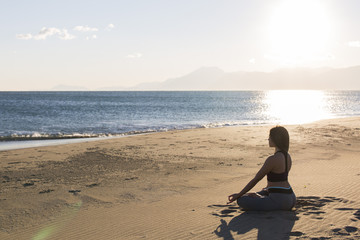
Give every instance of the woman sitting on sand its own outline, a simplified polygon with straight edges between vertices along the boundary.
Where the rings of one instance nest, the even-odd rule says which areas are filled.
[[[236,193],[228,196],[229,203],[237,200],[238,205],[245,210],[260,210],[264,211],[279,210],[291,210],[294,206],[296,201],[296,197],[288,181],[288,173],[291,169],[292,161],[290,155],[288,154],[289,144],[289,135],[287,130],[283,127],[278,126],[270,129],[269,140],[269,147],[275,147],[275,154],[267,158],[264,164],[253,179],[246,185],[240,193]],[[265,175],[267,175],[268,185],[261,192],[245,194],[252,189]]]

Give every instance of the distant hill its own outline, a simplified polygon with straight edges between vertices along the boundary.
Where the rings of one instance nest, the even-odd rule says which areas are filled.
[[[88,91],[89,89],[85,88],[87,87],[77,86],[62,85],[58,85],[54,87],[50,90],[53,91]]]
[[[241,71],[235,72],[225,72],[219,68],[215,67],[203,67],[186,75],[176,78],[171,78],[162,82],[147,82],[139,84],[133,87],[123,87],[119,86],[98,88],[91,90],[102,91],[110,91],[163,90],[186,90],[262,90],[285,89],[303,89],[326,90],[360,90],[360,66],[356,66],[345,68],[304,68],[282,69],[272,72],[245,72]],[[90,89],[78,86],[59,85],[51,89],[53,91],[89,91]]]
[[[353,67],[332,69],[334,68],[318,68],[314,69],[306,68],[282,69],[274,72],[237,72],[227,73],[216,67],[204,67],[197,70],[184,76],[176,78],[171,78],[163,82],[143,83],[127,90],[259,90],[282,89],[321,89],[332,90],[336,89],[345,90],[360,90],[360,65]]]

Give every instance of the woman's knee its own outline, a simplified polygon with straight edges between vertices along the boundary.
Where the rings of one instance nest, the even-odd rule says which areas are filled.
[[[254,198],[249,196],[243,196],[237,199],[237,203],[241,208],[246,209],[251,209],[252,203],[254,200]]]
[[[274,197],[276,202],[277,202],[279,206],[279,210],[291,210],[295,205],[296,201],[296,197],[291,195],[280,195],[275,197]]]

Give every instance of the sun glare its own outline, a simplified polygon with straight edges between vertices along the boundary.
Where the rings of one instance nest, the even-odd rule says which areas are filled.
[[[274,90],[272,91],[268,91],[265,96],[264,102],[267,107],[265,113],[269,118],[274,120],[280,124],[286,124],[305,123],[319,120],[328,118],[332,118],[326,107],[326,95],[323,91],[307,90]]]
[[[268,39],[270,46],[270,50],[269,55],[285,64],[292,65],[305,64],[311,62],[322,60],[330,54],[329,49],[329,41],[331,38],[331,23],[325,7],[322,2],[311,0],[286,0],[273,9],[272,16],[270,19],[268,27]]]

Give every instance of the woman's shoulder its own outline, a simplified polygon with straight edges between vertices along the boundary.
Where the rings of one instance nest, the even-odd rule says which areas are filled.
[[[276,161],[277,157],[274,155],[276,154],[272,155],[271,155],[267,157],[266,162],[271,163]]]
[[[291,158],[290,154],[286,152],[279,151],[275,153],[272,155],[268,157],[275,160],[283,160],[285,159],[285,155],[288,159],[292,159]]]
[[[275,153],[273,154],[275,155],[270,156],[273,160],[271,161],[276,162],[281,162],[285,161],[285,155],[288,163],[289,161],[291,164],[292,159],[289,153],[285,152],[279,151]]]
[[[291,159],[291,157],[289,153],[281,152],[279,151],[277,152],[272,155],[270,155],[267,159],[267,161],[273,161],[284,160],[285,158],[285,154],[287,154],[287,158],[290,159]]]

